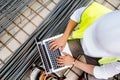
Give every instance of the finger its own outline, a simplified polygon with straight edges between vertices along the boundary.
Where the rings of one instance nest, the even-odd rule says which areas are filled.
[[[64,66],[64,63],[57,63],[58,66]]]
[[[50,44],[51,45],[55,43],[55,40],[53,40],[49,42]]]
[[[64,61],[65,56],[60,56],[56,58],[60,59],[63,59]]]
[[[50,41],[49,47],[53,46],[53,45],[57,43],[53,42],[55,41],[51,42]]]
[[[57,46],[52,49],[54,51],[60,47]]]
[[[60,47],[60,51],[62,52],[64,48],[65,47]]]
[[[61,52],[66,56],[70,55],[69,54],[65,52]]]
[[[56,58],[56,60],[59,64],[59,62],[63,62],[63,59]]]
[[[55,41],[55,39],[53,39],[49,41],[50,43]]]
[[[62,64],[64,62],[59,62],[57,61],[58,64]]]
[[[56,43],[57,42],[55,38],[54,40],[49,41],[50,45],[52,43]]]
[[[50,50],[52,50],[58,45],[56,44],[52,44],[54,45],[50,46]]]

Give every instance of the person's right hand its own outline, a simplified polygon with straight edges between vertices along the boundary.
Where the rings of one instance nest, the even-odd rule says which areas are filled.
[[[60,48],[61,51],[64,49],[67,39],[65,39],[65,38],[62,34],[62,36],[56,39],[51,41],[50,44],[50,50],[53,50],[54,51],[58,48]]]

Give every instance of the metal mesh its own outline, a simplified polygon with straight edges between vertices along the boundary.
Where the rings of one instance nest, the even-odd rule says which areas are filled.
[[[57,3],[57,1],[55,2],[56,1],[47,0],[41,1],[43,0],[32,0],[29,4],[29,5],[27,4],[22,8],[20,12],[17,12],[17,8],[16,8],[14,12],[16,12],[14,15],[16,18],[13,19],[15,20],[11,20],[9,24],[10,24],[8,27],[8,24],[5,19],[5,21],[0,21],[0,24],[5,24],[3,23],[7,24],[7,28],[6,26],[2,32],[0,32],[0,54],[1,52],[0,57],[0,66],[1,68],[3,64],[5,64],[16,50],[17,49],[25,42],[34,31],[40,24],[43,20],[51,11]],[[9,15],[10,19],[12,16],[10,14],[12,14],[13,15],[10,11],[9,13],[10,13]],[[4,13],[3,15],[0,16],[2,17],[6,17]],[[43,14],[43,12],[45,12],[46,10],[46,14]],[[10,8],[10,6],[7,6],[7,8]],[[2,11],[5,8],[1,8]],[[8,21],[10,20],[7,17]],[[2,4],[3,4],[2,0],[1,3]],[[6,5],[2,5],[0,6],[4,6]],[[12,4],[14,2],[13,0]],[[30,29],[30,30],[27,29],[31,28]],[[13,44],[14,46],[14,47],[12,46]],[[27,1],[29,0],[24,0]],[[52,7],[50,6],[53,5]]]

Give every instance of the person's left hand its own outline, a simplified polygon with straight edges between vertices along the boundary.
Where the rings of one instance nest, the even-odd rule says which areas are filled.
[[[70,55],[64,52],[61,52],[65,55],[64,56],[60,56],[57,58],[56,59],[56,60],[58,64],[58,66],[69,66],[73,65],[73,63],[75,59]]]

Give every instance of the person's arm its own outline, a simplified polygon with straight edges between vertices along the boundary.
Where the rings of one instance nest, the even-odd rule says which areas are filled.
[[[86,72],[86,73],[90,73],[89,74],[93,75],[93,71],[95,66],[93,65],[89,65],[91,64],[84,63],[80,61],[76,60],[74,66]]]
[[[60,37],[52,41],[50,45],[50,49],[54,51],[58,48],[61,48],[62,51],[64,47],[69,36],[72,31],[76,26],[78,23],[70,19],[68,23],[67,27],[63,35]]]
[[[59,47],[62,51],[65,46],[67,40],[72,31],[80,21],[80,16],[84,10],[86,8],[84,7],[81,8],[77,9],[71,16],[66,29],[64,32],[62,37],[57,38],[57,39],[52,41],[50,45],[50,49],[54,51],[55,50]]]
[[[95,66],[93,65],[89,65],[91,64],[84,63],[80,61],[76,60],[71,56],[65,52],[61,52],[66,56],[61,56],[56,59],[57,62],[59,66],[65,66],[63,65],[69,66],[73,65],[78,68],[86,72],[87,73],[91,74],[92,76],[93,74],[93,70]]]
[[[79,22],[80,24],[80,16],[81,16],[83,11],[84,11],[86,7],[82,7],[78,9],[71,15],[71,16],[67,27],[64,33],[65,36],[63,37],[66,37],[67,40],[72,31],[76,26]]]
[[[65,30],[64,34],[63,35],[66,40],[67,40],[72,31],[77,25],[78,23],[70,19],[66,29]]]
[[[61,56],[56,59],[57,62],[59,66],[65,66],[63,65],[69,66],[73,65],[78,68],[86,72],[87,73],[88,73],[95,76],[96,78],[101,79],[107,79],[114,76],[115,75],[119,73],[120,73],[120,62],[116,62],[109,64],[108,64],[101,66],[96,66],[81,62],[81,61],[76,60],[71,56],[68,54],[64,52],[62,53],[66,56]]]

